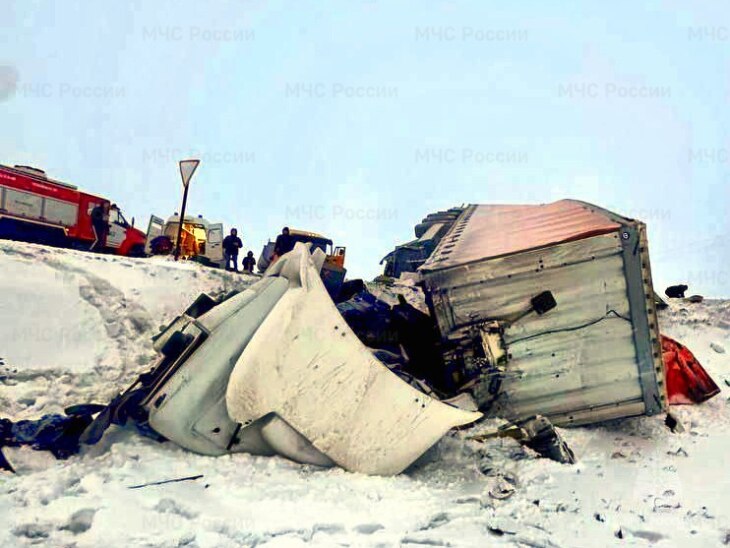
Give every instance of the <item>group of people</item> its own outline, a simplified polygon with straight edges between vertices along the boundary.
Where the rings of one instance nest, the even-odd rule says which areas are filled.
[[[111,208],[107,202],[95,205],[90,214],[92,227],[95,238],[89,249],[93,251],[103,251],[105,246],[109,228],[109,219],[110,209],[115,209],[116,205],[112,204]],[[236,228],[232,228],[229,235],[225,237],[222,243],[225,261],[225,270],[230,271],[240,272],[238,268],[238,254],[243,245]],[[293,249],[295,241],[288,227],[284,227],[281,234],[276,239],[273,255],[271,258],[272,262],[279,257]],[[252,273],[256,264],[253,252],[249,250],[241,262],[242,271]]]
[[[238,229],[232,228],[230,234],[223,239],[223,253],[226,263],[226,270],[238,272],[238,251],[243,247],[243,243],[238,236]],[[270,259],[273,262],[280,257],[293,249],[296,242],[294,238],[289,232],[289,227],[285,226],[277,237],[274,246],[274,252]],[[257,265],[253,255],[253,251],[249,251],[241,262],[241,267],[244,272],[253,272],[253,267]]]
[[[225,237],[222,244],[224,253],[226,270],[238,272],[238,254],[243,245],[236,228],[232,228],[229,235]],[[277,236],[271,261],[273,262],[279,257],[292,250],[296,242],[288,227],[284,227],[280,235]],[[252,251],[248,251],[246,257],[243,258],[241,264],[243,272],[253,272],[256,262]]]
[[[239,272],[238,265],[238,251],[243,247],[242,240],[238,236],[238,232],[236,228],[232,228],[229,235],[225,237],[222,243],[225,261],[225,270]],[[256,264],[253,252],[249,250],[246,255],[241,261],[242,271],[252,273]]]

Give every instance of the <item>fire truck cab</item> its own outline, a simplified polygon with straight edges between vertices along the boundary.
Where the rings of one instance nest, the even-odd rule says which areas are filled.
[[[26,166],[9,167],[0,165],[0,238],[4,238],[50,245],[88,250],[96,239],[91,220],[91,213],[97,205],[103,205],[109,212],[109,225],[104,250],[126,256],[144,256],[145,234],[126,220],[120,210],[107,199],[81,191],[76,186],[49,178],[43,170]]]

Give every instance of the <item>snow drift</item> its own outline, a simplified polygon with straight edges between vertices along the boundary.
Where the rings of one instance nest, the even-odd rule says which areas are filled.
[[[661,330],[688,346],[724,391],[705,404],[672,409],[686,428],[684,433],[670,434],[659,415],[560,431],[580,458],[575,467],[540,459],[508,439],[484,444],[466,441],[461,433],[446,437],[426,457],[397,477],[373,477],[300,465],[278,457],[257,457],[242,453],[224,457],[197,456],[172,444],[160,444],[125,430],[115,430],[99,444],[64,462],[30,450],[11,450],[18,476],[0,476],[0,544],[100,545],[205,546],[380,545],[415,544],[465,546],[506,543],[544,546],[609,545],[620,537],[630,544],[680,545],[723,545],[730,533],[730,481],[725,462],[730,446],[730,414],[725,387],[730,380],[730,358],[720,350],[730,346],[730,302],[708,300],[699,304],[675,302],[659,316]],[[106,401],[144,370],[155,353],[149,339],[202,291],[216,295],[247,287],[258,278],[235,276],[195,265],[100,256],[0,241],[0,406],[11,418],[34,418],[80,401]],[[203,474],[198,480],[132,489],[135,484]]]

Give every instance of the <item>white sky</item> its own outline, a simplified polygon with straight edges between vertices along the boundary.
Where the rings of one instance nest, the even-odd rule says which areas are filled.
[[[465,203],[539,203],[569,197],[590,201],[647,222],[656,287],[687,280],[693,292],[730,297],[730,225],[726,213],[730,200],[730,141],[728,134],[730,95],[730,3],[720,2],[526,2],[512,4],[477,1],[387,2],[381,0],[305,3],[251,1],[4,1],[0,28],[0,164],[34,164],[55,177],[109,197],[142,226],[152,212],[165,217],[179,209],[180,185],[176,161],[195,154],[203,159],[192,183],[189,211],[238,228],[254,253],[284,225],[323,232],[347,248],[351,275],[371,277],[380,272],[378,262],[395,244],[410,240],[414,224],[431,211]]]

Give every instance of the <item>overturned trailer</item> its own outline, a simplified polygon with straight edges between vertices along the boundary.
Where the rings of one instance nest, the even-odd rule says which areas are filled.
[[[204,294],[160,332],[153,345],[160,354],[153,367],[107,405],[71,406],[66,417],[48,416],[32,425],[37,434],[27,435],[29,425],[0,420],[0,446],[25,444],[63,456],[78,450],[78,443],[95,444],[110,424],[134,423],[144,433],[206,455],[246,452],[258,455],[280,455],[300,462],[371,474],[397,474],[409,466],[452,428],[472,424],[486,415],[507,419],[514,426],[471,439],[510,435],[548,457],[571,463],[575,458],[549,424],[574,425],[665,411],[668,402],[644,224],[583,202],[564,200],[547,205],[471,205],[464,209],[419,270],[429,314],[410,305],[401,293],[394,307],[380,300],[365,288],[336,306],[327,291],[321,273],[326,257],[323,250],[301,242],[268,269],[262,279],[245,290],[216,300]],[[704,383],[709,398],[719,390],[710,381]],[[0,468],[11,468],[0,452]],[[422,228],[422,236],[439,222]]]
[[[459,363],[458,371],[477,370],[477,380],[471,387],[482,411],[514,421],[541,413],[558,425],[576,425],[641,414],[652,415],[666,410],[667,401],[660,341],[655,310],[645,224],[583,202],[565,200],[543,205],[472,205],[466,208],[420,270],[429,309],[438,326],[446,365]]]

